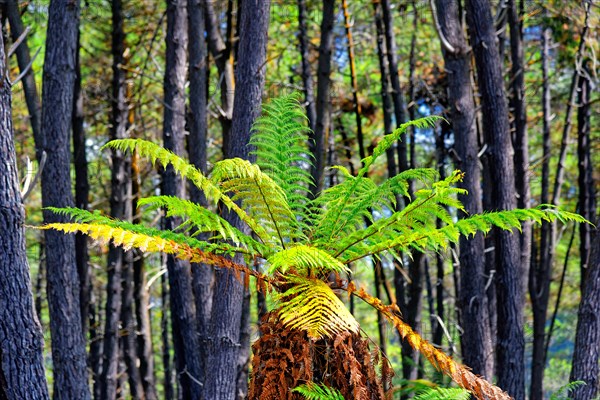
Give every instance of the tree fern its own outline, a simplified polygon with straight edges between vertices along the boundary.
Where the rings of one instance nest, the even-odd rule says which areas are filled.
[[[255,123],[252,143],[256,148],[257,164],[239,159],[218,161],[207,176],[180,157],[150,142],[128,139],[109,142],[106,147],[137,152],[141,156],[163,166],[172,165],[175,171],[202,190],[208,202],[206,207],[173,197],[159,196],[142,199],[139,203],[147,213],[162,207],[167,215],[182,217],[183,223],[173,231],[165,231],[112,219],[100,214],[71,208],[50,210],[71,216],[73,222],[47,225],[42,229],[56,229],[67,233],[83,232],[95,239],[128,248],[135,247],[145,251],[162,251],[183,259],[217,266],[253,276],[272,288],[278,319],[288,329],[305,331],[311,339],[332,338],[347,332],[359,332],[358,323],[326,282],[329,274],[346,272],[347,264],[365,257],[397,256],[400,251],[438,251],[459,240],[460,236],[470,237],[477,232],[487,232],[494,226],[507,230],[520,229],[522,220],[586,222],[581,216],[544,205],[533,209],[491,212],[458,220],[456,213],[465,213],[457,195],[467,193],[456,186],[463,176],[459,170],[440,181],[436,171],[429,169],[409,170],[378,184],[366,175],[369,168],[410,125],[419,128],[431,127],[440,118],[429,117],[404,124],[390,135],[386,135],[364,161],[356,177],[342,167],[338,168],[342,182],[325,190],[311,204],[305,194],[310,179],[307,169],[309,162],[303,144],[307,133],[297,94],[273,100],[265,106],[263,116]],[[423,339],[401,320],[394,305],[387,305],[350,284],[345,290],[362,299],[386,316],[410,345],[424,354],[432,364],[478,398],[509,399],[503,391],[480,378]],[[214,211],[218,204],[226,207],[237,215],[252,231],[252,236],[234,228]],[[248,259],[263,259],[266,263],[266,275],[255,271],[224,257],[240,252]],[[408,197],[409,180],[420,180],[423,185],[402,209],[397,209],[396,197]],[[297,390],[308,398],[332,398],[307,396],[336,395],[325,387],[312,386]],[[208,240],[199,240],[197,233],[208,233]],[[443,221],[443,227],[436,226],[437,219]]]
[[[429,388],[422,391],[417,394],[413,399],[416,400],[469,400],[471,396],[469,392],[463,389],[457,388],[445,388],[438,387],[434,388]]]

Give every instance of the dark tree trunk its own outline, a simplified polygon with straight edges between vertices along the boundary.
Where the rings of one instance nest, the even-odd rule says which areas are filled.
[[[188,46],[189,60],[189,128],[190,132],[188,138],[189,161],[206,174],[207,164],[207,150],[206,146],[207,126],[206,106],[207,102],[207,47],[205,37],[205,0],[188,0],[188,18],[189,40]],[[206,346],[212,301],[212,295],[213,269],[207,265],[197,264],[192,266],[192,277],[198,328],[200,357],[202,361],[200,365],[201,369],[197,378],[200,382],[204,382],[206,355]],[[190,185],[190,200],[206,206],[206,201],[201,191],[193,185]]]
[[[324,180],[325,156],[325,139],[329,132],[331,115],[330,108],[330,85],[331,59],[333,47],[334,34],[333,30],[335,13],[335,0],[323,0],[323,11],[321,23],[321,33],[317,74],[317,81],[316,118],[315,129],[310,139],[313,143],[313,149],[314,163],[311,169],[311,173],[313,182],[309,189],[310,196],[314,198],[323,190]]]
[[[122,275],[124,268],[130,269],[132,254],[125,252],[122,248],[111,246],[108,253],[107,268],[108,274],[107,291],[101,384],[101,398],[110,399],[116,398],[117,394],[120,355],[119,350],[119,339],[121,327],[122,299]],[[125,73],[122,67],[126,62],[124,55],[125,47],[125,35],[123,27],[123,13],[121,0],[111,0],[112,22],[112,85],[110,135],[111,140],[118,139],[125,139],[128,135],[128,111],[127,107]],[[121,151],[113,150],[111,156],[111,180],[110,215],[114,218],[122,220],[131,220],[132,216],[131,205],[131,198],[130,157]]]
[[[88,176],[88,166],[85,143],[86,139],[84,127],[83,95],[81,85],[81,71],[79,59],[79,51],[78,49],[76,57],[76,75],[73,100],[74,99],[72,119],[73,139],[73,152],[75,175],[75,203],[76,207],[86,210],[88,207],[89,187]],[[75,235],[75,242],[76,262],[80,285],[80,312],[82,323],[82,331],[84,336],[88,334],[89,317],[92,313],[93,307],[90,303],[91,277],[88,264],[88,236],[80,233]],[[79,49],[79,35],[77,48]]]
[[[28,72],[23,76],[22,81],[25,98],[28,109],[33,135],[38,142],[41,134],[41,106],[34,75],[34,68],[30,66],[31,62],[30,50],[26,39],[16,48],[15,53],[17,57],[18,64],[20,71],[24,71],[29,66]],[[17,0],[10,0],[5,2],[5,10],[10,26],[12,40],[15,41],[24,33],[24,27],[22,22]]]
[[[170,400],[175,399],[175,389],[173,379],[172,362],[171,353],[169,323],[169,311],[170,307],[169,296],[169,290],[167,282],[167,279],[164,274],[161,278],[161,302],[162,306],[161,329],[162,351],[162,362],[164,382],[163,381],[164,393],[164,400]]]
[[[197,383],[201,373],[201,361],[198,340],[198,326],[192,284],[191,267],[189,263],[168,255],[167,260],[173,339],[177,374],[184,399],[202,399],[202,387]],[[187,67],[188,22],[186,0],[168,0],[167,7],[166,63],[164,87],[164,128],[163,133],[164,147],[179,155],[183,155],[185,150],[185,87]],[[171,165],[163,173],[162,194],[186,199],[185,185],[181,177],[177,175]],[[180,224],[182,220],[175,218],[166,218],[165,229],[172,230]]]
[[[298,15],[300,52],[302,68],[302,80],[306,106],[306,112],[310,129],[314,132],[316,128],[316,114],[317,116],[314,94],[314,86],[309,57],[309,41],[307,33],[306,14],[307,14],[306,5],[306,0],[298,0]],[[315,154],[313,141],[311,144],[311,153]]]
[[[24,225],[25,217],[21,196],[13,138],[11,107],[11,87],[7,77],[3,40],[0,34],[0,161],[0,232],[0,277],[0,330],[0,398],[9,399],[49,399],[44,367],[42,330],[34,309],[29,270],[26,254]]]
[[[465,39],[457,1],[449,1],[436,0],[437,12],[441,33],[453,49],[449,49],[443,46],[445,68],[448,78],[448,100],[456,151],[455,166],[466,174],[461,187],[467,190],[469,195],[459,197],[469,215],[482,213],[481,192],[481,170],[478,155],[479,148],[477,136],[473,90],[471,82],[470,53]],[[462,237],[459,243],[460,249],[459,257],[461,276],[458,305],[460,309],[461,321],[463,332],[461,339],[464,363],[472,368],[475,373],[491,379],[493,367],[492,347],[487,298],[485,291],[485,264],[483,235],[479,233],[469,240]]]
[[[591,84],[588,75],[581,77],[579,85],[578,114],[578,136],[577,145],[578,161],[579,213],[585,218],[590,221],[594,221],[596,217],[596,198],[594,176],[593,177],[594,168],[591,153],[592,144],[591,133]],[[587,224],[579,224],[580,242],[579,247],[582,289],[585,285],[590,260],[592,239],[592,227]],[[586,74],[591,74],[587,63],[582,67]]]
[[[226,150],[227,157],[250,158],[248,142],[251,134],[251,126],[260,113],[261,96],[264,85],[267,38],[270,6],[270,2],[265,0],[242,1],[238,62],[236,70],[236,94],[234,104],[232,134]],[[230,272],[222,269],[216,272],[209,340],[207,348],[208,353],[207,364],[211,367],[206,371],[205,386],[205,399],[230,400],[236,398],[236,384],[239,378],[238,374],[239,346],[242,339],[240,335],[244,330],[240,326],[244,319],[241,314],[244,291],[243,284]],[[236,227],[245,229],[239,219],[230,214],[225,217]],[[243,262],[243,258],[236,255],[236,261]]]
[[[586,281],[579,306],[576,334],[570,381],[583,381],[587,384],[578,387],[571,392],[571,398],[575,400],[588,400],[596,397],[598,393],[600,384],[599,379],[600,329],[600,319],[597,312],[600,307],[600,233],[596,229],[589,262]]]
[[[41,176],[43,207],[66,207],[73,206],[74,202],[71,190],[69,137],[70,133],[76,71],[77,40],[79,20],[79,1],[71,2],[51,2],[48,11],[48,22],[43,79],[41,143],[36,143],[36,148],[47,153],[47,160]],[[75,254],[74,235],[68,235],[48,229],[45,233],[48,294],[52,340],[52,352],[54,379],[54,399],[90,399],[88,384],[85,341],[82,331],[79,296],[80,291]],[[67,218],[59,216],[47,210],[44,213],[44,223],[67,222]]]
[[[516,207],[513,151],[511,143],[507,104],[503,88],[502,65],[498,52],[494,25],[489,0],[469,0],[466,7],[467,17],[477,69],[482,109],[484,133],[492,168],[490,174],[494,184],[492,188],[492,200],[494,208],[498,210],[509,210]],[[495,230],[495,256],[497,275],[496,285],[497,289],[498,321],[497,361],[498,385],[519,400],[525,398],[524,381],[524,351],[523,318],[524,294],[521,278],[519,237],[510,232]]]
[[[128,261],[122,273],[122,303],[120,317],[121,323],[120,342],[120,346],[122,350],[122,357],[125,364],[129,387],[129,394],[131,399],[138,400],[142,400],[146,399],[144,392],[137,353],[136,338],[136,322],[133,315],[134,293],[134,285],[133,252],[127,252]]]

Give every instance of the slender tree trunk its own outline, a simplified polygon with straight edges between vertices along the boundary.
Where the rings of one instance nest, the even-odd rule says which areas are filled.
[[[119,247],[111,246],[108,253],[107,268],[108,274],[103,353],[101,384],[101,397],[105,399],[112,399],[117,397],[120,355],[119,348],[119,340],[121,328],[122,300],[123,290],[122,281],[124,268],[129,269],[132,255]],[[111,4],[112,20],[112,54],[113,58],[112,69],[113,74],[112,85],[110,136],[111,140],[118,139],[125,139],[128,135],[128,111],[126,93],[125,72],[122,67],[126,62],[124,54],[125,48],[125,35],[123,27],[123,12],[121,0],[112,0]],[[111,180],[110,215],[114,218],[122,220],[132,220],[131,199],[130,157],[121,151],[112,149],[111,158]]]
[[[323,0],[323,11],[321,23],[321,39],[319,49],[319,54],[317,74],[317,81],[316,118],[315,129],[309,140],[314,142],[313,154],[314,156],[314,163],[311,169],[311,173],[313,182],[309,189],[310,196],[314,198],[323,190],[324,180],[325,156],[325,148],[326,138],[329,133],[331,113],[330,112],[330,84],[331,62],[334,34],[333,30],[335,13],[335,0]]]
[[[121,323],[120,344],[122,350],[129,386],[129,390],[130,398],[137,400],[142,400],[146,398],[142,381],[137,353],[136,338],[136,323],[133,312],[134,298],[134,280],[133,257],[134,253],[130,251],[126,254],[128,259],[122,274],[122,304],[120,316]]]
[[[231,53],[231,47],[226,44],[221,34],[219,18],[214,8],[214,1],[207,0],[203,0],[206,7],[205,22],[209,49],[213,57],[218,70],[221,94],[221,106],[219,118],[222,126],[223,138],[223,151],[225,151],[230,135],[234,102],[235,85],[234,68],[235,53]],[[232,19],[231,10],[229,10],[227,18],[228,22],[228,33],[232,30]]]
[[[262,92],[264,86],[267,38],[270,4],[268,0],[250,0],[242,2],[238,62],[236,70],[236,95],[234,104],[232,134],[226,153],[227,157],[239,157],[245,159],[250,159],[248,142],[250,137],[252,124],[259,114]],[[240,326],[244,319],[241,314],[244,291],[243,284],[236,279],[234,275],[225,270],[217,270],[215,283],[210,331],[210,340],[207,347],[208,354],[207,363],[211,367],[206,371],[205,386],[205,398],[217,400],[230,400],[236,397],[237,370],[239,357],[240,335],[244,330]],[[231,214],[224,216],[237,228],[246,229],[238,218]],[[235,258],[237,262],[243,262],[243,258],[239,254]]]
[[[577,325],[570,381],[583,381],[587,384],[578,387],[571,392],[571,398],[575,400],[588,400],[596,397],[598,393],[600,384],[599,380],[600,328],[600,319],[597,311],[600,306],[600,233],[596,230],[590,257],[585,285],[583,291],[578,313]]]
[[[48,22],[43,79],[41,143],[36,143],[39,158],[44,150],[48,156],[41,176],[43,207],[65,207],[74,205],[71,189],[69,135],[71,130],[74,84],[76,76],[75,70],[79,19],[79,1],[70,2],[51,2],[48,11]],[[65,235],[57,231],[45,230],[47,278],[54,378],[54,399],[90,399],[88,384],[85,342],[81,327],[80,304],[79,300],[80,290],[75,257],[75,244],[73,235]],[[67,222],[67,218],[59,216],[47,210],[44,213],[44,223]]]
[[[168,256],[167,261],[173,338],[177,375],[183,397],[187,399],[202,399],[202,386],[198,384],[202,368],[198,340],[198,325],[192,286],[191,266],[188,262],[176,259],[172,256]],[[168,0],[167,7],[166,63],[164,87],[164,128],[163,133],[164,147],[179,155],[183,155],[185,150],[185,88],[187,65],[188,21],[186,0]],[[170,165],[163,173],[162,194],[186,199],[185,184]],[[165,220],[165,229],[172,230],[181,223],[180,219],[170,217]]]
[[[81,73],[78,49],[76,57],[76,75],[74,91],[74,99],[72,119],[73,139],[73,151],[75,175],[75,203],[76,207],[86,210],[88,207],[89,187],[88,176],[88,166],[85,143],[86,139],[84,127],[83,95],[81,89]],[[85,337],[88,333],[90,310],[91,305],[90,302],[91,278],[88,263],[88,236],[80,233],[75,235],[75,241],[76,261],[80,285],[80,312],[82,323],[82,331]],[[79,49],[79,34],[77,48]]]
[[[206,107],[207,103],[207,45],[204,37],[205,29],[205,0],[188,0],[188,19],[189,41],[188,45],[189,59],[189,127],[188,146],[190,162],[205,174],[207,169],[207,154],[206,147],[207,125]],[[200,356],[202,361],[200,365],[201,369],[197,378],[200,382],[204,383],[206,356],[206,345],[212,300],[213,269],[209,265],[195,264],[192,268],[192,277],[198,327]],[[206,206],[206,201],[201,191],[193,185],[190,185],[190,200],[199,204]]]
[[[578,93],[579,93],[578,106],[578,136],[577,145],[578,161],[579,213],[589,221],[593,221],[596,217],[596,198],[594,177],[593,176],[594,168],[591,155],[592,142],[591,135],[591,83],[587,75],[580,78]],[[587,224],[579,224],[580,242],[579,246],[582,289],[587,276],[591,253],[592,233],[592,227]],[[586,74],[590,74],[589,67],[586,62],[582,67]]]
[[[28,72],[23,76],[22,81],[26,104],[27,104],[32,130],[34,138],[38,141],[41,134],[41,106],[35,79],[33,66],[30,66],[31,62],[30,50],[26,39],[15,50],[20,71],[24,71],[29,66]],[[9,0],[5,2],[5,11],[10,25],[10,29],[12,40],[15,41],[24,33],[24,27],[22,22],[17,0]]]
[[[302,76],[304,95],[305,95],[306,111],[309,127],[313,133],[316,129],[316,117],[317,113],[314,95],[314,86],[309,57],[309,41],[307,33],[306,18],[307,11],[306,6],[306,0],[298,0],[298,13],[299,35],[299,40],[302,70]],[[315,154],[314,142],[310,141],[310,150],[312,154]]]
[[[13,138],[11,103],[11,87],[7,77],[3,39],[0,34],[0,161],[0,232],[0,277],[0,330],[0,398],[9,399],[49,399],[45,375],[43,353],[43,338],[40,324],[35,313],[29,271],[26,254],[24,225],[25,217],[21,196]]]
[[[499,55],[489,0],[467,0],[467,17],[477,69],[482,108],[484,132],[491,164],[495,166],[490,170],[493,181],[492,198],[494,208],[500,210],[509,210],[516,207],[513,151],[511,143],[507,104],[503,88],[502,65]],[[498,329],[497,358],[498,385],[515,398],[520,399],[525,398],[524,377],[524,351],[523,318],[524,293],[521,279],[519,237],[510,232],[495,230],[495,245],[497,280]]]
[[[162,274],[161,281],[161,301],[162,307],[161,328],[162,350],[162,361],[164,382],[163,383],[165,400],[171,400],[175,399],[175,388],[174,388],[171,353],[169,325],[169,311],[170,307],[169,296],[169,290],[166,277]]]

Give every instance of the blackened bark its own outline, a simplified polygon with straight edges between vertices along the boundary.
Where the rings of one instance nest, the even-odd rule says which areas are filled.
[[[252,124],[259,115],[262,92],[264,85],[266,52],[270,5],[270,1],[264,0],[242,1],[238,62],[236,70],[236,94],[234,104],[232,134],[226,150],[227,157],[239,157],[245,159],[250,159],[248,142],[250,138]],[[236,398],[236,387],[238,370],[239,348],[241,339],[242,307],[244,292],[243,284],[229,271],[219,269],[215,274],[215,282],[210,330],[210,338],[207,348],[208,353],[207,364],[211,367],[206,371],[205,386],[205,399],[228,400]],[[225,216],[235,227],[246,229],[238,218],[230,214]],[[243,263],[243,258],[238,255],[235,260]]]
[[[188,139],[189,161],[205,174],[207,166],[207,153],[206,149],[207,123],[206,107],[207,103],[207,46],[205,38],[205,0],[188,0],[188,19],[189,41],[188,45],[189,61],[189,134]],[[205,349],[212,302],[212,293],[213,271],[210,266],[201,264],[193,264],[192,270],[193,287],[198,328],[200,357],[202,361],[200,365],[201,369],[197,378],[200,382],[204,382],[206,355]],[[190,201],[206,206],[206,201],[201,191],[193,185],[190,185]]]
[[[161,278],[161,301],[162,307],[161,328],[162,350],[162,360],[164,383],[163,381],[164,391],[164,396],[165,400],[171,400],[175,398],[175,391],[173,379],[172,362],[171,353],[169,323],[169,311],[170,307],[169,296],[169,290],[167,282],[167,279],[164,274]]]
[[[74,99],[72,119],[73,139],[73,158],[75,173],[75,203],[76,207],[86,210],[88,207],[89,187],[88,176],[88,166],[86,153],[83,106],[83,95],[81,89],[81,74],[78,49],[76,58],[76,75],[73,100]],[[75,237],[76,262],[80,285],[80,312],[82,323],[82,331],[85,337],[88,331],[88,324],[90,312],[90,300],[91,278],[88,263],[88,236],[78,232]],[[78,48],[79,50],[79,34],[78,36]]]
[[[600,319],[597,311],[600,306],[600,233],[596,230],[588,267],[586,282],[579,307],[575,343],[570,381],[583,381],[587,384],[578,387],[571,392],[571,397],[575,400],[585,400],[595,398],[598,394],[600,383],[598,378],[599,374],[600,334]]]
[[[103,353],[101,384],[101,397],[108,399],[116,398],[118,385],[119,349],[119,337],[121,328],[122,300],[122,275],[124,268],[131,268],[131,253],[127,253],[120,247],[111,246],[108,253],[107,268],[108,274]],[[125,48],[125,35],[123,27],[123,13],[121,0],[113,0],[111,4],[112,20],[112,85],[110,135],[111,140],[127,138],[128,134],[127,108],[125,72],[122,67],[126,62],[124,54]],[[112,150],[111,157],[111,180],[110,215],[114,218],[122,220],[131,220],[132,215],[131,206],[131,196],[130,157],[120,150]]]
[[[578,136],[577,145],[578,161],[579,213],[585,218],[590,221],[594,220],[596,216],[596,197],[594,179],[593,174],[594,168],[591,155],[592,142],[590,133],[591,129],[591,106],[590,102],[591,92],[591,84],[589,78],[590,71],[586,63],[582,68],[587,74],[581,77],[579,86],[578,113]],[[580,242],[579,246],[582,288],[586,281],[586,277],[591,254],[592,230],[591,226],[587,224],[579,224]]]
[[[490,4],[488,0],[470,0],[466,2],[467,18],[479,81],[484,133],[492,168],[490,174],[494,184],[492,188],[492,200],[494,208],[498,210],[509,210],[516,207],[513,151],[511,143],[507,104],[503,88],[502,65],[499,55]],[[496,285],[497,289],[498,324],[497,361],[498,385],[515,398],[520,399],[525,398],[524,381],[524,351],[523,318],[524,293],[521,279],[519,237],[510,232],[495,230],[495,257],[497,273]]]
[[[17,59],[20,71],[24,71],[29,66],[28,72],[23,76],[22,81],[25,98],[28,109],[33,134],[34,138],[39,138],[41,134],[41,106],[34,75],[34,70],[31,65],[31,59],[30,50],[26,39],[17,48],[15,52]],[[9,22],[12,40],[15,41],[24,33],[24,27],[22,22],[17,0],[7,0],[5,6],[6,16]]]
[[[167,256],[167,263],[173,337],[177,374],[183,398],[190,399],[202,399],[202,387],[197,383],[201,373],[201,361],[198,340],[198,329],[192,285],[191,265],[187,262],[176,259],[172,256]],[[185,150],[185,88],[187,65],[188,21],[186,0],[168,0],[167,7],[166,64],[164,86],[164,122],[163,133],[164,147],[179,155],[183,155]],[[163,173],[162,194],[186,199],[185,185],[181,177],[177,175],[172,166],[168,166]],[[165,228],[171,231],[181,223],[181,219],[165,218]]]
[[[79,0],[70,2],[53,2],[49,5],[42,93],[42,126],[41,143],[36,143],[36,147],[46,152],[47,158],[41,177],[43,207],[67,207],[75,205],[71,191],[69,134],[70,136],[74,88],[76,74],[75,70],[79,19]],[[54,399],[90,399],[90,394],[88,386],[85,342],[81,327],[80,304],[79,300],[80,290],[75,255],[74,236],[47,229],[45,233],[48,296],[52,339],[52,352],[54,379]],[[69,219],[44,210],[44,223],[65,222]]]
[[[120,342],[120,346],[122,350],[122,357],[125,364],[129,387],[129,394],[131,399],[138,400],[146,399],[139,366],[139,362],[137,354],[136,337],[136,323],[133,312],[134,296],[134,280],[133,259],[133,252],[128,252],[126,256],[128,260],[122,273],[122,301],[120,317],[121,323]]]
[[[314,141],[314,163],[311,169],[311,174],[313,181],[309,188],[309,195],[314,198],[323,190],[324,180],[325,156],[325,140],[329,132],[331,115],[330,108],[330,87],[331,59],[333,47],[334,32],[333,31],[334,22],[335,0],[323,0],[323,11],[321,25],[321,33],[318,64],[317,71],[317,81],[316,118],[315,129],[309,140]]]
[[[0,398],[9,399],[49,399],[44,367],[42,331],[34,308],[29,268],[26,256],[24,224],[25,214],[21,198],[13,138],[11,107],[11,88],[7,76],[3,40],[0,34],[0,232],[0,275],[4,278],[0,279],[0,355]]]
[[[302,78],[305,101],[306,112],[310,129],[314,132],[316,128],[316,107],[314,95],[314,86],[309,57],[309,41],[307,33],[306,14],[306,0],[298,0],[298,10],[299,40],[302,69]],[[311,154],[315,154],[314,148],[314,144],[311,140],[310,145]]]
[[[457,1],[448,1],[436,0],[438,18],[441,32],[454,49],[455,53],[443,48],[444,59],[448,82],[448,99],[456,152],[455,166],[466,174],[460,186],[468,191],[468,195],[459,197],[469,215],[480,214],[483,210],[481,200],[481,171],[478,155],[478,145],[471,73],[469,48],[465,39]],[[483,235],[479,233],[469,240],[462,238],[459,243],[460,249],[459,256],[461,275],[458,305],[460,309],[462,332],[461,339],[464,363],[472,368],[475,373],[491,379],[493,363],[490,326],[485,285],[485,264]]]

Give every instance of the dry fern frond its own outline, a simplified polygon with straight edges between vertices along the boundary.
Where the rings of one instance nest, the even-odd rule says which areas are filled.
[[[394,325],[401,337],[409,343],[412,348],[418,351],[425,356],[434,367],[448,376],[461,387],[467,390],[479,400],[512,400],[512,397],[498,387],[477,376],[465,366],[457,362],[423,338],[399,317],[397,307],[393,306],[386,306],[378,299],[370,295],[363,289],[356,290],[352,285],[347,290],[355,295],[379,311]]]

